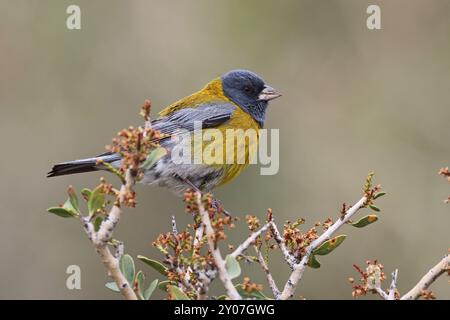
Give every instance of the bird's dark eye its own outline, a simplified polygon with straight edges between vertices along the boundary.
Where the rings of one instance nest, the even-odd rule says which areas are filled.
[[[252,89],[248,86],[245,86],[244,89],[245,92],[250,92],[251,90]]]

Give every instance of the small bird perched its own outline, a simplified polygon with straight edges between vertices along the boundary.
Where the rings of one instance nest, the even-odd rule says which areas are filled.
[[[172,160],[170,152],[178,144],[172,137],[185,133],[194,134],[195,122],[201,122],[202,130],[212,128],[217,129],[225,135],[226,129],[254,130],[258,133],[263,126],[266,118],[266,111],[269,101],[282,95],[264,82],[260,77],[252,72],[244,70],[233,70],[211,81],[201,90],[174,103],[160,112],[159,117],[151,122],[152,128],[161,132],[162,136],[159,142],[161,146],[167,149],[169,153],[160,159],[150,168],[145,171],[140,183],[166,187],[177,194],[181,194],[190,188],[203,192],[208,192],[221,185],[230,181],[241,173],[244,168],[248,166],[248,159],[243,163],[223,163],[219,164],[193,163],[176,163]],[[109,163],[118,169],[121,165],[121,156],[115,153],[107,152],[95,157],[56,164],[48,174],[49,177],[102,170],[106,169],[102,162]],[[235,145],[233,151],[244,147],[246,156],[257,147],[258,140],[244,139],[245,145]],[[231,148],[220,145],[224,150],[223,154],[224,158],[227,152],[231,152]],[[220,143],[225,144],[225,141],[214,140],[209,144]],[[203,147],[207,144],[203,141]]]

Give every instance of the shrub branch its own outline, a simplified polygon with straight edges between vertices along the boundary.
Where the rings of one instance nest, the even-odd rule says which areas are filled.
[[[415,300],[421,297],[431,284],[439,277],[446,272],[449,272],[450,262],[450,255],[448,254],[441,260],[425,274],[419,282],[408,292],[401,297],[401,300]]]
[[[309,245],[306,250],[306,254],[304,255],[299,263],[294,264],[293,271],[285,285],[280,297],[281,301],[292,297],[298,284],[302,277],[308,264],[309,258],[312,252],[316,249],[327,240],[331,239],[332,235],[341,227],[350,220],[351,217],[358,212],[359,209],[365,207],[367,199],[366,195],[359,200],[356,204],[346,211],[345,215],[339,219],[326,231],[318,238]]]
[[[128,300],[137,300],[137,296],[129,284],[119,267],[120,253],[115,257],[111,252],[108,246],[109,243],[112,238],[112,234],[120,219],[121,213],[121,205],[125,202],[126,196],[131,190],[135,182],[135,177],[131,174],[131,170],[127,170],[125,178],[125,182],[121,187],[115,203],[112,207],[109,213],[100,226],[99,230],[96,232],[93,224],[88,217],[80,216],[82,222],[85,230],[94,246],[103,264],[107,270],[109,276],[113,279],[124,298]]]
[[[212,254],[221,280],[224,286],[229,297],[234,300],[240,300],[241,297],[234,286],[231,280],[227,271],[225,261],[222,257],[220,250],[216,242],[216,236],[211,224],[209,213],[205,209],[202,203],[202,196],[200,192],[196,192],[197,202],[198,207],[201,218],[208,241],[209,248]]]

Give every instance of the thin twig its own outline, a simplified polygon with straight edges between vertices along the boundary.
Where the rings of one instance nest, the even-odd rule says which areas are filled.
[[[398,269],[397,269],[392,273],[391,278],[392,278],[389,290],[388,299],[389,300],[395,300],[395,294],[397,289],[398,275]]]
[[[428,288],[436,279],[444,273],[449,271],[450,263],[450,255],[448,254],[425,274],[422,278],[411,290],[401,297],[401,300],[415,300],[420,298],[422,292]]]
[[[230,278],[226,269],[226,265],[223,259],[219,248],[215,242],[215,234],[211,224],[209,213],[205,209],[202,203],[201,196],[201,192],[196,192],[197,202],[199,210],[200,215],[205,228],[205,232],[207,236],[209,247],[215,262],[219,275],[219,277],[224,285],[228,295],[232,300],[240,300],[241,297],[234,286]]]
[[[307,247],[305,255],[302,258],[300,262],[295,264],[292,269],[294,269],[285,285],[282,293],[280,297],[281,300],[285,300],[293,296],[296,287],[299,281],[300,281],[307,266],[309,258],[312,252],[323,243],[331,238],[334,233],[341,227],[362,207],[364,207],[367,200],[368,199],[364,196],[354,205],[349,209],[347,211],[343,217],[339,219],[318,238],[315,240]]]
[[[253,244],[258,237],[270,227],[271,223],[269,221],[268,223],[258,230],[254,232],[241,244],[229,255],[235,258],[236,258],[242,254],[243,254],[243,252],[247,250],[249,246]]]
[[[120,219],[121,211],[122,213],[121,206],[124,202],[127,194],[131,189],[135,182],[135,180],[131,173],[131,170],[127,170],[125,177],[125,183],[121,186],[116,203],[112,207],[106,218],[102,222],[99,229],[96,234],[93,242],[97,245],[105,245],[111,240],[113,231]]]
[[[272,232],[274,236],[276,243],[277,241],[278,246],[282,252],[285,260],[291,269],[292,270],[295,263],[297,262],[295,257],[291,254],[290,253],[285,244],[285,241],[281,235],[273,219],[270,223]]]
[[[279,299],[279,297],[281,293],[278,288],[265,260],[260,250],[257,246],[254,246],[255,250],[257,254],[258,261],[262,268],[265,273],[268,283],[268,284],[271,289],[275,299]]]
[[[203,238],[204,230],[204,225],[202,224],[201,223],[195,231],[194,240],[193,244],[195,248],[196,247],[197,247],[202,239]]]

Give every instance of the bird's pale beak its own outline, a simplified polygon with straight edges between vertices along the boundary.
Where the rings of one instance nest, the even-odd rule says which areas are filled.
[[[265,101],[269,101],[277,98],[283,95],[273,88],[267,85],[266,84],[264,88],[261,92],[258,97],[259,100]]]

